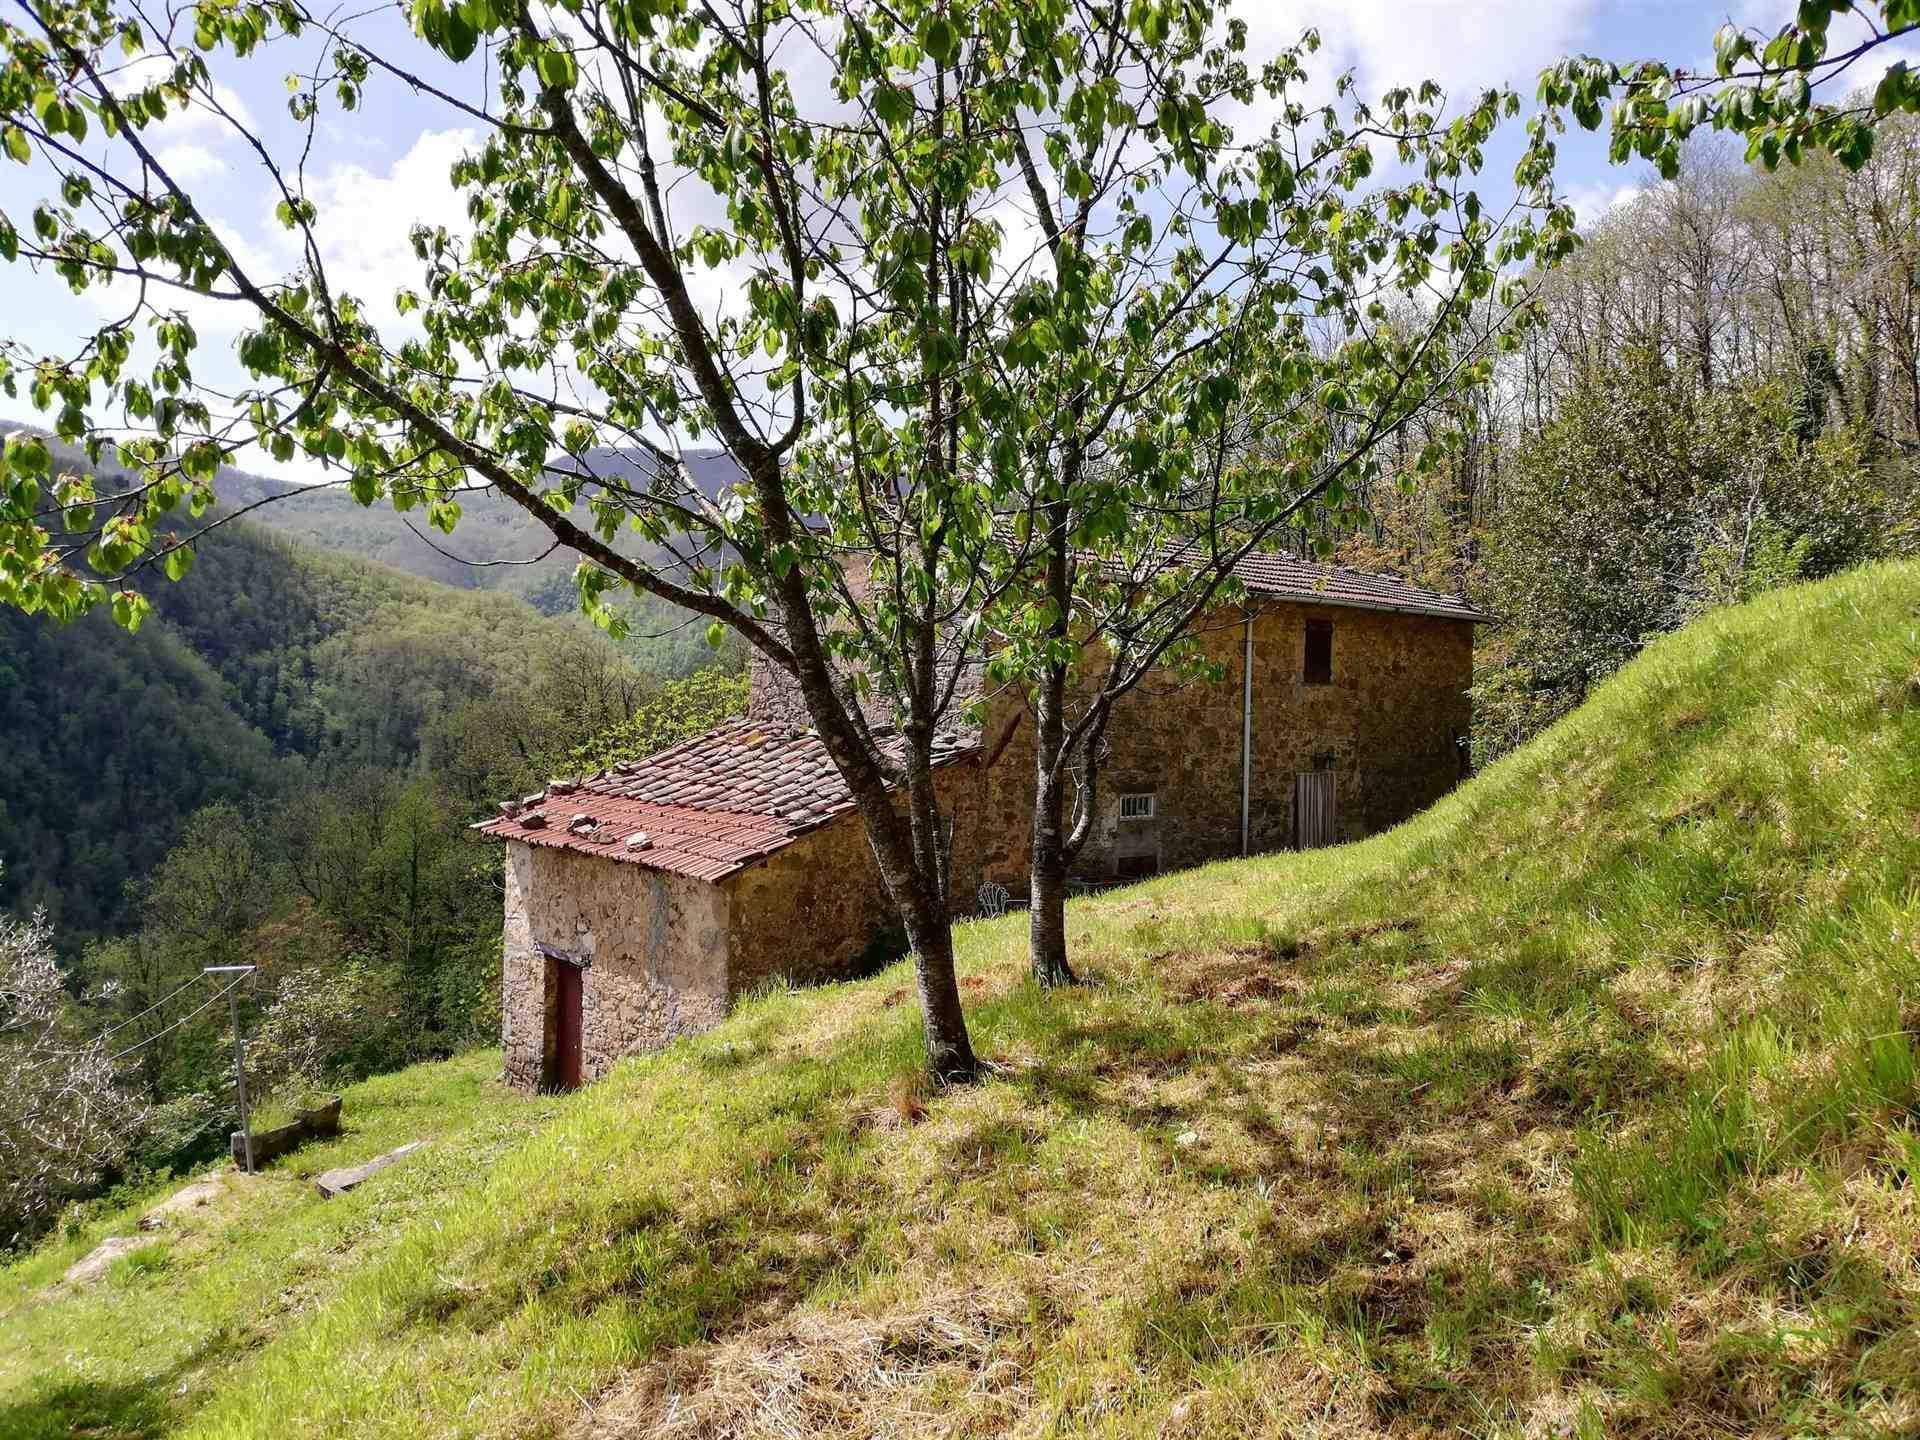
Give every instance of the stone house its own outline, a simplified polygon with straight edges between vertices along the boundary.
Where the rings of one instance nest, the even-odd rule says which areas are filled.
[[[717,1024],[734,1001],[776,976],[798,981],[842,977],[899,954],[897,926],[850,795],[777,672],[756,662],[746,716],[643,761],[549,788],[476,828],[506,842],[503,1035],[508,1081],[524,1089],[569,1087],[600,1076],[617,1058]],[[1440,798],[1464,773],[1475,612],[1464,601],[1386,577],[1262,554],[1239,567],[1245,602],[1221,608],[1195,626],[1200,646],[1225,672],[1221,683],[1144,684],[1118,704],[1110,729],[1095,831],[1075,867],[1083,881],[1108,883],[1227,857],[1357,839],[1402,821]],[[978,728],[943,738],[935,778],[953,825],[953,895],[965,904],[989,881],[1024,892],[1030,812],[1031,728],[1019,696],[987,697]]]

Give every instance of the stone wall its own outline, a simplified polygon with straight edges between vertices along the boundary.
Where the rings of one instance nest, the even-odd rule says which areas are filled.
[[[1345,607],[1266,602],[1254,619],[1251,849],[1256,853],[1294,845],[1293,796],[1297,774],[1327,767],[1335,772],[1340,839],[1355,840],[1408,818],[1441,797],[1461,777],[1461,740],[1471,724],[1472,626],[1460,622]],[[1224,672],[1219,682],[1150,679],[1120,703],[1110,728],[1095,831],[1075,868],[1087,878],[1112,878],[1131,862],[1166,871],[1239,854],[1244,632],[1240,610],[1216,612],[1201,629],[1201,646]],[[988,779],[987,810],[1000,813],[1027,803],[1033,759],[1031,726],[1022,720]],[[1310,685],[1303,681],[1306,621],[1325,620],[1333,625],[1332,684]],[[991,878],[1025,889],[1024,819],[1021,832],[986,865]],[[1121,795],[1151,791],[1157,811],[1151,820],[1122,819]],[[986,723],[991,736],[1013,721],[1017,702],[1002,701]]]
[[[660,1047],[677,1036],[704,1030],[724,1018],[727,1010],[729,895],[722,886],[573,851],[507,843],[503,979],[503,1045],[508,1083],[530,1090],[553,1082],[555,968],[564,963],[540,951],[541,944],[584,961],[582,980],[582,1080],[596,1079],[626,1053]]]
[[[904,953],[904,932],[884,888],[861,815],[851,810],[724,882],[731,894],[730,993],[737,999],[776,975],[797,983],[842,978]],[[978,761],[959,761],[936,770],[936,787],[943,808],[953,819],[952,899],[957,914],[971,913],[981,878],[981,858],[986,842]]]
[[[732,1001],[777,975],[799,982],[835,978],[887,957],[902,937],[858,813],[849,811],[758,864],[714,885],[578,852],[508,842],[502,1025],[508,1079],[531,1090],[553,1075],[555,961],[539,945],[588,961],[583,978],[583,1079],[597,1078],[620,1056],[718,1023]],[[1470,713],[1472,627],[1458,622],[1341,607],[1266,603],[1254,618],[1251,848],[1256,852],[1292,846],[1295,777],[1320,768],[1334,771],[1341,839],[1355,839],[1388,827],[1430,805],[1458,780]],[[1244,624],[1239,610],[1225,610],[1202,627],[1201,644],[1225,672],[1219,682],[1151,681],[1121,703],[1111,728],[1095,833],[1076,868],[1086,878],[1110,878],[1134,864],[1167,870],[1239,854]],[[941,801],[954,823],[952,897],[956,914],[970,913],[983,879],[1025,893],[1033,759],[1031,723],[1017,697],[990,703],[978,755],[937,771]],[[1333,626],[1332,683],[1308,686],[1303,679],[1306,621]],[[1121,819],[1120,796],[1151,791],[1156,813],[1149,819]]]

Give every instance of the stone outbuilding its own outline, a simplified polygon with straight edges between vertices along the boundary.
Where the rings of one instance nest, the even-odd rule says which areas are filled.
[[[816,735],[798,725],[791,687],[770,667],[755,663],[747,716],[647,759],[573,783],[559,782],[476,828],[506,842],[503,1031],[507,1079],[520,1088],[567,1088],[598,1077],[620,1057],[717,1024],[735,1001],[775,978],[804,982],[857,974],[901,953],[901,937],[852,799]],[[1195,626],[1195,640],[1225,676],[1218,683],[1144,684],[1118,704],[1109,732],[1094,833],[1075,867],[1084,884],[1111,883],[1232,856],[1350,841],[1400,823],[1442,796],[1465,773],[1475,611],[1462,600],[1382,576],[1262,554],[1239,567],[1245,602],[1220,608]],[[978,729],[945,736],[936,756],[936,782],[952,824],[953,895],[968,904],[986,882],[1025,892],[1032,777],[1031,727],[1020,696],[987,697]]]

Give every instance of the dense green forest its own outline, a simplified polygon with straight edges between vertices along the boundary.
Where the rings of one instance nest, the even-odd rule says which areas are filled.
[[[1537,735],[1654,639],[1709,611],[1780,585],[1830,575],[1870,560],[1920,553],[1920,119],[1888,116],[1870,159],[1856,172],[1822,157],[1768,174],[1711,141],[1694,144],[1675,180],[1648,175],[1585,229],[1578,254],[1542,280],[1543,321],[1493,358],[1497,383],[1431,415],[1398,437],[1396,465],[1360,495],[1368,519],[1354,528],[1321,523],[1317,537],[1351,565],[1399,571],[1435,588],[1462,590],[1499,619],[1478,635],[1474,716],[1476,757],[1486,762]],[[1446,462],[1423,474],[1411,463],[1428,441],[1443,448]]]
[[[0,769],[0,909],[45,908],[69,944],[119,928],[129,915],[126,886],[154,868],[192,811],[218,800],[260,809],[322,777],[355,770],[408,771],[423,765],[436,743],[444,751],[464,706],[549,687],[567,665],[591,672],[607,693],[582,721],[589,726],[626,719],[649,682],[581,621],[544,618],[512,596],[460,591],[353,560],[319,554],[257,527],[236,523],[205,539],[191,583],[154,586],[155,619],[131,636],[99,614],[64,628],[11,610],[0,615],[0,720],[8,736],[9,763]]]

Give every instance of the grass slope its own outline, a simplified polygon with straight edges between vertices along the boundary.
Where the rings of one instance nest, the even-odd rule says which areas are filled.
[[[116,1217],[0,1276],[0,1433],[240,1436],[871,1434],[1488,1435],[1912,1434],[1920,1425],[1920,1234],[1914,1033],[1920,1026],[1920,568],[1905,565],[1779,593],[1659,642],[1567,721],[1412,824],[1361,845],[1173,875],[1070,909],[1074,949],[1095,985],[1047,997],[1023,983],[1018,920],[962,927],[961,960],[978,1044],[1006,1068],[992,1084],[929,1100],[913,1084],[918,1029],[905,975],[757,1000],[725,1025],[562,1101],[487,1096],[487,1056],[385,1079],[349,1097],[350,1117],[421,1094],[413,1119],[441,1130],[426,1164],[392,1170],[329,1208],[270,1176],[234,1221],[81,1297],[49,1294],[45,1281]],[[431,1102],[445,1088],[466,1096],[443,1120]]]

